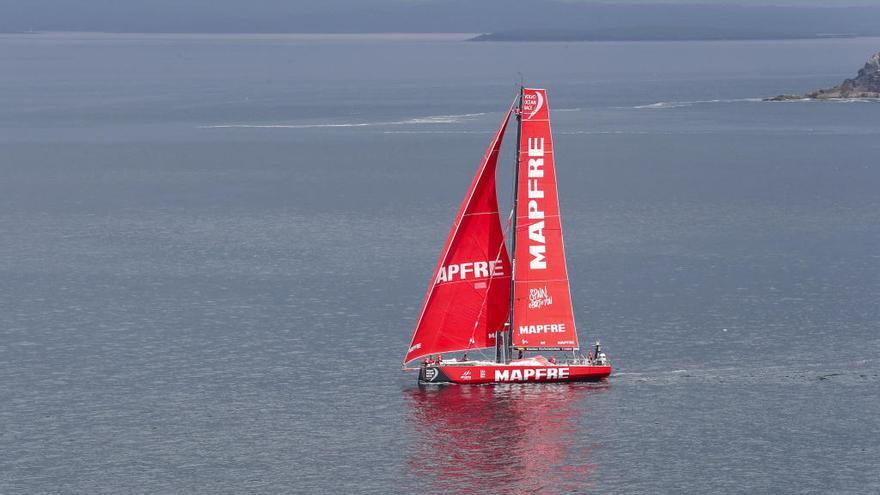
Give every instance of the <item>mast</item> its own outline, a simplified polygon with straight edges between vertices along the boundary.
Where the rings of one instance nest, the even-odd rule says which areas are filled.
[[[518,193],[522,120],[522,108],[524,88],[522,84],[515,113],[517,121],[513,194],[513,210],[511,230],[512,234],[511,239],[511,271],[510,284],[511,284],[508,322],[502,333],[503,337],[496,335],[496,362],[503,363],[509,363],[512,356],[512,343],[514,319],[514,284],[516,268],[516,240]]]

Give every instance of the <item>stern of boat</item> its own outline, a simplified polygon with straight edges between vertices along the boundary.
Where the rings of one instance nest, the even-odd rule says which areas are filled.
[[[428,366],[421,366],[419,370],[419,376],[418,380],[420,384],[432,384],[455,383],[443,371],[442,366],[426,365]]]

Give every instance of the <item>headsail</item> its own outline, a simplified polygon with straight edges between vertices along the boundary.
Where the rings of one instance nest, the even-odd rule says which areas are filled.
[[[502,123],[484,156],[454,222],[433,275],[404,363],[430,354],[494,346],[496,333],[503,328],[509,313],[510,281],[510,262],[499,217],[495,182],[497,160],[504,132],[512,112],[512,106],[506,114]]]
[[[561,226],[547,96],[544,89],[523,88],[520,138],[515,251],[513,347],[570,349],[579,347],[573,314]]]

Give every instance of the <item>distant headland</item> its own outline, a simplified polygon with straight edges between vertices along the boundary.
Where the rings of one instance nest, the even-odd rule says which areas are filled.
[[[859,98],[880,98],[880,51],[872,56],[853,79],[846,79],[840,84],[828,89],[822,89],[803,95],[784,94],[763,99],[766,101],[783,101],[813,99],[821,100]]]
[[[567,29],[521,30],[500,31],[481,34],[470,39],[469,41],[522,42],[573,42],[596,41],[732,41],[849,38],[860,37],[858,33],[815,33],[810,31],[733,28],[724,29],[692,26],[687,27],[675,26],[639,26],[608,29],[578,30]]]

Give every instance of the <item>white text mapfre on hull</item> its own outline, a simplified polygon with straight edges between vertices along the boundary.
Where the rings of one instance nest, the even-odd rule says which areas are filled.
[[[501,382],[518,381],[527,381],[531,378],[539,380],[542,378],[553,379],[563,379],[569,377],[569,368],[563,367],[558,368],[534,369],[529,369],[521,370],[517,369],[509,370],[494,370],[495,381]]]
[[[456,216],[431,279],[404,362],[405,370],[406,364],[423,358],[419,380],[428,383],[471,383],[566,381],[598,380],[610,376],[611,368],[597,344],[594,356],[578,356],[579,345],[573,310],[562,234],[553,143],[550,127],[549,101],[545,89],[521,88],[484,155]],[[512,115],[516,117],[516,160],[512,210],[509,225],[502,226],[496,190],[496,169],[502,142]],[[572,359],[559,363],[536,356],[522,360],[511,360],[515,349],[531,351],[550,350],[571,352]],[[494,355],[492,361],[439,360],[441,353],[486,351]]]

